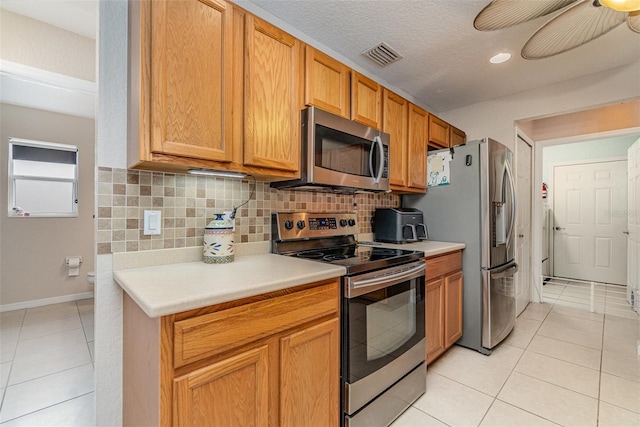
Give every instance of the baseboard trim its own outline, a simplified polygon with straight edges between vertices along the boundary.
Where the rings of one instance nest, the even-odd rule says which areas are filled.
[[[10,311],[24,309],[60,303],[75,301],[94,297],[94,291],[86,292],[61,296],[42,299],[2,305],[0,305],[0,312]]]

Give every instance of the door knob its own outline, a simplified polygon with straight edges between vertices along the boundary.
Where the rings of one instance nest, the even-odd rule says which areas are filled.
[[[520,238],[524,238],[524,234],[519,234],[518,237]]]
[[[630,234],[629,231],[623,231],[623,234],[629,235]]]
[[[560,227],[555,227],[556,232],[557,231],[563,230],[566,228]]]

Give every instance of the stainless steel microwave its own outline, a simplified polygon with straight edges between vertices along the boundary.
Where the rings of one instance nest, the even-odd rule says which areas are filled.
[[[389,191],[389,135],[361,124],[313,107],[302,110],[302,133],[301,179],[270,183],[273,188],[317,191],[354,192],[359,190],[375,192]]]

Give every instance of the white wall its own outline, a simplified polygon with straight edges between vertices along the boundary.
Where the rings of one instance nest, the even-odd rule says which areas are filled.
[[[630,135],[622,137],[601,139],[595,140],[544,147],[542,156],[543,182],[549,183],[551,179],[551,166],[555,163],[559,163],[571,161],[594,160],[612,158],[626,158],[628,149],[637,139],[639,135]]]
[[[94,168],[95,120],[0,103],[0,173],[3,185],[8,175],[7,164],[8,142],[11,137],[75,145],[79,147],[78,184],[78,216],[70,218],[7,217],[8,200],[6,184],[0,187],[0,226],[3,238],[0,242],[2,249],[0,283],[0,307],[3,311],[92,297],[93,291],[86,279],[87,272],[94,270],[94,241],[90,238],[94,225],[93,217],[94,209]],[[78,256],[83,258],[79,276],[68,276],[68,271],[65,267],[65,256]],[[52,252],[52,242],[56,248]]]
[[[627,100],[640,98],[640,60],[632,64],[608,71],[472,105],[449,111],[438,113],[441,118],[466,131],[469,140],[492,137],[514,150],[516,138],[516,121],[547,117],[619,103]],[[535,281],[532,287],[532,301],[540,302],[542,282],[541,265],[542,230],[542,217],[543,203],[541,197],[534,197],[532,220],[532,275]],[[534,146],[534,167],[533,194],[539,194],[542,182],[542,146],[536,142]],[[639,133],[637,129],[627,132],[622,131],[613,136],[619,136]],[[575,137],[569,141],[545,142],[544,145],[552,145],[562,142],[578,142]],[[602,135],[603,139],[611,135]]]
[[[622,101],[640,97],[640,61],[632,64],[612,70],[504,97],[440,113],[440,117],[465,131],[469,140],[491,137],[513,149],[515,145],[515,121],[545,117],[617,103]]]
[[[127,110],[127,2],[123,0],[111,0],[99,2],[98,53],[98,85],[96,131],[97,136],[96,163],[98,167],[126,168]],[[112,279],[112,255],[99,255],[96,261],[95,314],[96,426],[115,426],[122,425],[122,290]]]
[[[93,82],[95,78],[95,44],[94,40],[6,10],[0,8],[0,50],[2,59]]]

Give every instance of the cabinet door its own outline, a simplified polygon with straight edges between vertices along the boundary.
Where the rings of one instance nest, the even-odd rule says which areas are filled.
[[[459,145],[465,144],[466,142],[466,133],[463,131],[455,127],[450,125],[450,146],[453,147]]]
[[[383,126],[382,130],[390,135],[389,162],[390,183],[391,185],[403,188],[407,186],[407,160],[408,140],[407,136],[408,126],[408,101],[392,92],[384,89],[383,94]]]
[[[352,72],[351,87],[351,119],[355,121],[377,129],[381,129],[382,119],[382,87],[374,81],[354,71]]]
[[[462,335],[462,303],[463,281],[463,276],[461,271],[460,271],[444,278],[444,310],[445,314],[444,329],[444,343],[446,349],[452,346]]]
[[[306,46],[305,73],[305,104],[319,107],[321,109],[346,118],[350,118],[350,69],[345,65],[325,54],[315,49],[310,46]]]
[[[443,282],[442,277],[426,282],[426,298],[425,307],[426,329],[426,361],[427,365],[445,351],[443,332],[444,308],[443,301],[444,301]]]
[[[433,145],[437,148],[449,148],[449,124],[437,117],[433,115],[429,115],[429,144]]]
[[[427,185],[427,158],[428,136],[428,112],[410,103],[409,108],[408,152],[407,166],[408,186],[413,189],[417,189],[426,191]]]
[[[267,345],[261,347],[245,351],[176,379],[174,389],[174,426],[268,426],[269,378],[268,374],[269,352]]]
[[[305,425],[326,426],[338,426],[340,421],[340,381],[339,374],[340,356],[339,352],[340,342],[339,318],[335,318],[291,334],[282,338],[280,345],[280,426],[301,426]]]
[[[247,165],[295,172],[299,170],[300,132],[300,111],[302,107],[302,91],[303,69],[302,42],[272,25],[247,13],[245,35],[245,97],[244,164]]]
[[[151,67],[150,72],[151,108],[151,152],[226,162],[230,161],[232,156],[232,118],[231,107],[233,74],[232,35],[233,10],[231,6],[220,0],[199,0],[178,1],[167,0],[151,2]]]

